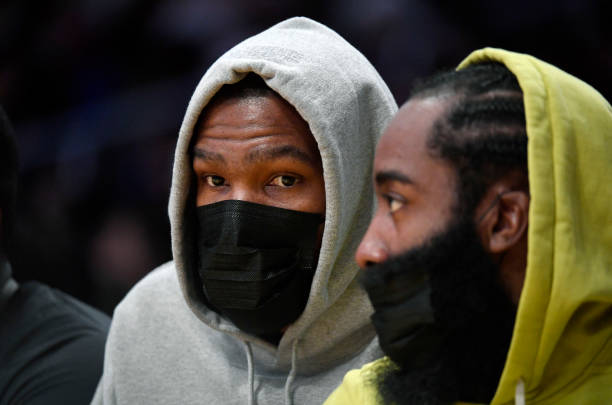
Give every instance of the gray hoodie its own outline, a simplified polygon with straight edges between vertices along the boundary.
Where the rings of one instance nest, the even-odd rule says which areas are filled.
[[[366,58],[331,29],[306,18],[292,18],[240,43],[218,59],[203,76],[190,101],[180,131],[176,149],[169,209],[174,261],[161,266],[139,282],[116,308],[106,348],[104,373],[93,400],[93,404],[321,404],[339,383],[346,372],[381,356],[369,318],[372,311],[367,297],[356,280],[358,268],[352,257],[372,215],[373,201],[370,173],[376,143],[397,107],[388,88]],[[323,164],[326,199],[325,229],[317,268],[305,311],[286,331],[277,346],[243,332],[204,304],[200,282],[192,264],[194,259],[189,234],[192,221],[189,196],[192,172],[188,148],[197,119],[210,99],[223,85],[240,81],[250,71],[262,77],[270,87],[291,104],[308,124],[320,151]]]

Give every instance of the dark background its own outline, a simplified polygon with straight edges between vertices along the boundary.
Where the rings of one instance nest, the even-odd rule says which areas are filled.
[[[446,0],[313,0],[306,2],[275,0],[102,0],[65,1],[3,0],[0,4],[0,100],[16,127],[21,158],[21,181],[19,201],[19,244],[13,260],[18,279],[39,279],[109,312],[137,280],[170,257],[169,227],[166,210],[175,140],[190,95],[207,67],[232,45],[288,17],[305,14],[333,28],[371,59],[401,105],[414,79],[443,68],[453,67],[471,51],[484,46],[495,46],[532,54],[592,84],[609,100],[612,92],[612,2],[573,0],[454,1]]]

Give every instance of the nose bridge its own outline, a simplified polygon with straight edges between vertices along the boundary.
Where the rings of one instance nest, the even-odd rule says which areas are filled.
[[[377,211],[358,248],[355,257],[358,264],[362,269],[369,265],[383,262],[387,259],[389,254],[387,245],[384,238],[384,215],[379,214]]]
[[[250,185],[246,182],[239,181],[232,184],[230,193],[227,195],[228,199],[235,200],[246,201],[256,203],[262,203],[260,194],[257,189]]]

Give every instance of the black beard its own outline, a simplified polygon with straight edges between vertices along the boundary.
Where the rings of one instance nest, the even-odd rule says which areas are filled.
[[[516,309],[504,291],[499,280],[499,268],[484,249],[472,221],[457,221],[422,245],[365,271],[363,282],[368,294],[379,294],[385,286],[397,293],[398,282],[392,287],[408,269],[419,269],[425,273],[431,290],[430,307],[433,312],[433,320],[429,330],[434,330],[439,340],[425,350],[428,361],[420,366],[399,364],[386,370],[378,378],[376,383],[385,403],[430,405],[447,404],[459,401],[487,403],[493,398],[504,366],[513,331]],[[381,323],[378,328],[392,328],[397,325]]]

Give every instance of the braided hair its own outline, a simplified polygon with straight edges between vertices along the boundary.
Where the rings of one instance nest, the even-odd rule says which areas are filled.
[[[515,76],[502,64],[494,62],[487,62],[468,66],[464,69],[442,72],[417,84],[413,90],[410,99],[417,99],[450,95],[452,99],[450,106],[434,124],[427,140],[427,147],[432,156],[443,159],[451,163],[457,171],[458,179],[459,214],[470,215],[490,185],[496,180],[513,170],[519,170],[527,179],[527,142],[525,114],[522,91]]]

